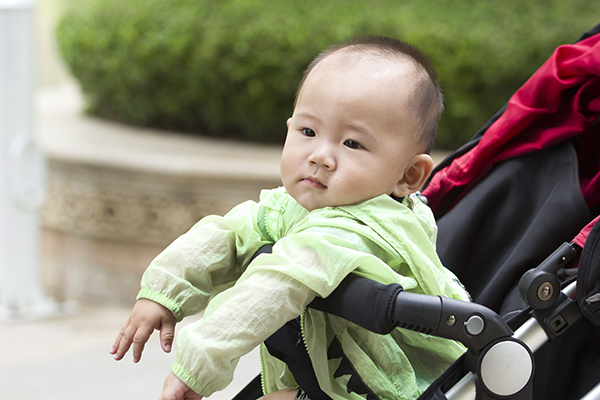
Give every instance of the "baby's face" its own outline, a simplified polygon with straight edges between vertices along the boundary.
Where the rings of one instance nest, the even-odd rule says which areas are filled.
[[[288,131],[281,162],[281,174],[284,185],[289,194],[308,210],[331,206],[354,204],[384,194],[394,194],[400,197],[410,193],[403,184],[403,179],[411,165],[412,158],[417,154],[418,147],[411,131],[411,120],[407,102],[414,84],[411,69],[407,66],[403,68],[388,61],[376,60],[361,61],[349,60],[342,54],[334,53],[321,61],[310,73],[301,89],[293,115],[288,121]]]

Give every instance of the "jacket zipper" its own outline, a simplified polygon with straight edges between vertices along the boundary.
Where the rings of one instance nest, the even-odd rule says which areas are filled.
[[[310,354],[308,348],[305,333],[305,318],[307,310],[306,307],[300,317],[300,325],[301,337],[305,348],[310,358]]]
[[[266,394],[265,373],[265,368],[263,356],[263,352],[262,352],[264,344],[261,344],[260,347],[259,356],[261,371],[261,388],[264,396]],[[305,320],[306,308],[300,316],[300,325],[301,337],[304,345],[308,353],[307,343],[305,333]]]
[[[265,374],[265,368],[263,356],[263,345],[262,343],[259,347],[259,356],[261,371],[261,375],[260,373],[261,379],[261,388],[263,396],[266,395]]]

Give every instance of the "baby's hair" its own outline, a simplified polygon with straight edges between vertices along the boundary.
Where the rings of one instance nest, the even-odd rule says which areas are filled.
[[[381,36],[367,36],[353,39],[330,47],[315,57],[305,71],[296,94],[296,101],[303,85],[309,74],[319,62],[329,55],[341,49],[357,52],[367,52],[388,58],[397,57],[412,62],[415,69],[417,83],[410,97],[410,103],[414,105],[416,113],[414,121],[415,129],[420,132],[425,154],[429,153],[433,147],[437,132],[438,119],[444,109],[443,97],[438,79],[437,71],[427,56],[414,46],[408,43],[392,38]]]

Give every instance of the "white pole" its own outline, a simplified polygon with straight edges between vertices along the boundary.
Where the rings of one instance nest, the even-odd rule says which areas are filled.
[[[45,297],[39,278],[39,232],[38,213],[44,194],[44,171],[45,161],[34,140],[33,119],[33,0],[0,0],[0,320],[10,320],[45,316],[56,312],[57,306]]]

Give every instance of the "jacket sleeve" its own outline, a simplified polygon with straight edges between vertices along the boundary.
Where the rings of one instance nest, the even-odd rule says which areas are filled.
[[[246,279],[216,296],[209,305],[203,319],[185,327],[178,333],[176,344],[176,360],[173,366],[173,372],[193,390],[204,397],[208,397],[216,391],[224,389],[232,381],[234,370],[240,357],[250,352],[287,322],[301,314],[305,308],[315,296],[314,291],[293,279],[282,274],[260,271],[249,274]]]
[[[273,247],[273,253],[259,256],[250,265],[234,286],[221,293],[210,302],[203,319],[182,329],[177,338],[177,360],[173,367],[174,373],[196,392],[206,397],[215,391],[224,389],[231,381],[234,369],[240,357],[250,351],[265,340],[287,322],[301,314],[305,308],[317,295],[325,297],[339,284],[344,277],[359,265],[368,262],[382,262],[373,256],[356,249],[367,245],[360,242],[360,237],[341,229],[325,230],[326,231],[309,229],[280,239]]]
[[[185,234],[178,238],[154,259],[142,277],[141,288],[137,298],[145,298],[158,302],[172,311],[179,322],[187,316],[196,314],[204,309],[218,286],[230,284],[238,279],[254,254],[261,246],[268,243],[260,234],[255,227],[257,203],[249,201],[237,206],[224,216],[209,216],[202,219]]]

